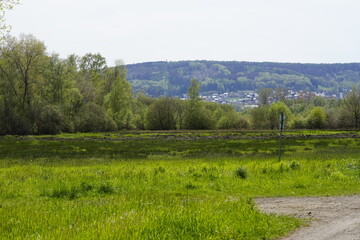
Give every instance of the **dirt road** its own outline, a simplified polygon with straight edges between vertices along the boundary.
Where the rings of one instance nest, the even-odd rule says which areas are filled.
[[[310,225],[301,228],[281,240],[360,240],[360,195],[355,195],[353,196],[325,197],[311,197],[289,198],[258,198],[255,200],[260,210],[271,213],[290,215],[301,218],[306,218],[311,219]]]

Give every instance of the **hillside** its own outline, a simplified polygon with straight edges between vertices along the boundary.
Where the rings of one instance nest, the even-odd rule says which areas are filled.
[[[358,84],[360,79],[360,63],[336,64],[311,64],[289,63],[258,62],[194,61],[181,61],[179,62],[151,62],[127,65],[128,74],[126,79],[132,84],[134,91],[143,91],[152,96],[180,96],[186,93],[191,79],[195,78],[202,83],[201,93],[211,93],[232,92],[248,90],[257,90],[261,88],[277,88],[282,87],[295,90],[303,90],[320,91],[336,93],[345,91]]]

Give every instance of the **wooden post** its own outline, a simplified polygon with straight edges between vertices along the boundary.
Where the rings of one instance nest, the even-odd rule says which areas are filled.
[[[279,161],[281,161],[281,157],[282,143],[282,132],[284,129],[284,121],[285,117],[283,112],[281,112],[280,115],[280,123],[279,128],[280,132],[279,147]]]

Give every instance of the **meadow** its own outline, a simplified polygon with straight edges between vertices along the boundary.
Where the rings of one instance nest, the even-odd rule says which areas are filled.
[[[268,215],[259,211],[253,201],[254,197],[305,196],[329,196],[360,193],[360,144],[359,132],[333,131],[296,131],[284,133],[282,160],[278,159],[278,140],[276,132],[193,131],[189,132],[174,131],[170,132],[129,132],[78,134],[61,134],[53,136],[0,136],[0,239],[275,239],[307,223],[289,216]]]

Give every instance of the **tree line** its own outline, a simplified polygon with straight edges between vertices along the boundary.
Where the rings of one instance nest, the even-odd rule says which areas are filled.
[[[99,54],[88,53],[83,56],[70,55],[65,59],[60,58],[58,54],[47,54],[45,44],[31,35],[22,35],[17,38],[9,36],[4,39],[4,43],[1,48],[0,69],[0,134],[54,134],[62,132],[85,132],[114,131],[124,129],[174,130],[179,129],[277,129],[279,112],[284,112],[286,116],[286,127],[291,128],[358,128],[360,124],[360,97],[359,90],[354,87],[345,100],[328,100],[318,97],[299,100],[291,100],[281,99],[277,102],[271,104],[266,100],[262,101],[262,105],[257,108],[236,112],[232,106],[205,102],[200,97],[201,83],[193,78],[187,89],[189,100],[182,100],[168,97],[152,98],[142,93],[134,94],[130,83],[126,80],[127,72],[126,68],[121,61],[117,61],[114,67],[108,67],[105,58]],[[265,91],[268,97],[272,91]]]

